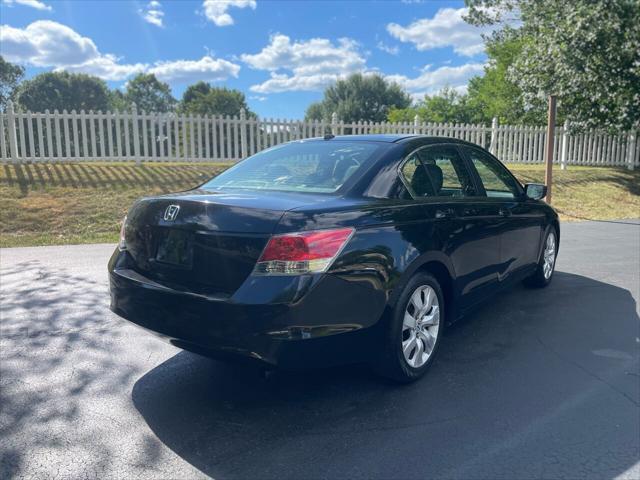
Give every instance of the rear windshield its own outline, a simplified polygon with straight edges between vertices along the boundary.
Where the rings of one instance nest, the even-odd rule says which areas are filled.
[[[369,163],[375,152],[381,148],[379,144],[360,142],[338,141],[319,141],[317,142],[299,142],[280,145],[261,152],[248,158],[222,173],[201,187],[205,189],[239,189],[288,191],[318,193],[334,193],[351,177],[359,170]]]

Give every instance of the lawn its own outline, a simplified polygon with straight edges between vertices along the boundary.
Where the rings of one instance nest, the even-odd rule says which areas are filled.
[[[0,165],[0,247],[107,242],[116,242],[121,220],[134,200],[140,196],[184,190],[193,187],[223,170],[229,164],[211,163],[152,163],[136,166],[130,163],[84,163]],[[569,167],[566,171],[554,170],[554,184],[553,203],[564,221],[591,219],[619,219],[640,217],[640,171],[597,167]],[[524,182],[542,181],[544,177],[543,165],[510,165],[511,170]]]

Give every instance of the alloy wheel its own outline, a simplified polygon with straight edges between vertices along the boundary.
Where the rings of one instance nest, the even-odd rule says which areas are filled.
[[[555,234],[552,232],[550,232],[546,240],[545,249],[543,255],[543,272],[545,280],[548,280],[551,276],[553,272],[555,264],[556,256],[556,245]]]
[[[419,368],[424,365],[433,353],[437,339],[440,320],[440,311],[438,298],[434,289],[428,285],[422,285],[415,289],[408,302],[404,315],[402,331],[402,349],[404,357],[410,367]]]

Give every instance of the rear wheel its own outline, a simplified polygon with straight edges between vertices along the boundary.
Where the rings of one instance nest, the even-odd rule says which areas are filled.
[[[397,381],[407,383],[420,378],[426,371],[432,362],[438,346],[444,323],[444,300],[441,288],[437,280],[427,273],[421,272],[413,277],[404,288],[395,307],[394,312],[384,339],[383,349],[376,365],[376,370],[382,375]]]
[[[555,264],[557,255],[557,236],[555,228],[550,228],[546,236],[542,254],[535,272],[533,275],[525,280],[525,285],[535,288],[540,288],[545,287],[551,282],[555,268]]]

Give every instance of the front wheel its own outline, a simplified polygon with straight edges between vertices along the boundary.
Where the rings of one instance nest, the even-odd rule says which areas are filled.
[[[444,300],[441,288],[437,280],[427,273],[421,272],[413,277],[404,288],[397,302],[385,336],[381,354],[375,365],[377,371],[384,376],[403,383],[411,382],[421,377],[426,371],[432,362],[437,349],[444,325]]]
[[[551,282],[555,268],[557,253],[557,236],[555,228],[550,228],[545,239],[544,248],[536,270],[533,275],[525,280],[525,284],[530,287],[537,288],[546,287]]]

